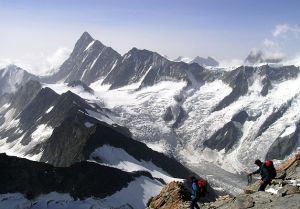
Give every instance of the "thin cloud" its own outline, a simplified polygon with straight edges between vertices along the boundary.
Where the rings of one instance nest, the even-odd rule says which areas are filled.
[[[24,55],[21,59],[8,59],[4,58],[0,59],[0,68],[2,68],[10,64],[14,64],[22,68],[27,71],[36,75],[47,75],[52,73],[56,71],[60,66],[69,56],[71,52],[71,50],[67,48],[63,47],[61,47],[56,50],[53,54],[49,55],[48,56],[42,53],[40,54],[28,54]]]
[[[287,33],[290,32],[294,32],[292,33],[299,34],[300,32],[300,27],[298,26],[291,26],[287,24],[281,24],[276,26],[274,31],[273,32],[273,36],[276,37],[282,36]]]
[[[300,53],[296,54],[295,56],[290,59],[284,61],[283,64],[286,65],[291,65],[300,66]]]
[[[48,66],[48,73],[54,71],[52,70],[56,70],[69,56],[71,52],[71,50],[63,47],[64,48],[60,48],[51,55],[46,58],[46,62]]]
[[[276,49],[279,45],[279,44],[269,39],[265,39],[263,42],[263,46],[267,48],[275,48],[276,46]]]
[[[286,24],[279,24],[281,25],[277,25],[273,33],[273,36],[276,37],[280,36],[286,33],[290,30],[290,26]]]

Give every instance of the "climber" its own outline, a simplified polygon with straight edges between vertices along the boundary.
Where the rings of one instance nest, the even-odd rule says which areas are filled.
[[[254,174],[259,174],[261,175],[260,186],[258,190],[259,191],[264,191],[268,184],[271,184],[272,179],[275,178],[276,174],[276,170],[275,169],[272,161],[268,160],[264,163],[262,163],[259,159],[255,160],[255,165],[256,165],[260,168],[254,172],[248,174],[248,176],[252,176]]]
[[[190,209],[194,209],[195,206],[197,209],[201,209],[200,208],[197,203],[197,200],[198,202],[200,196],[199,193],[199,189],[198,187],[196,178],[193,176],[191,176],[189,177],[192,183],[192,189],[191,187],[192,191],[191,200]]]

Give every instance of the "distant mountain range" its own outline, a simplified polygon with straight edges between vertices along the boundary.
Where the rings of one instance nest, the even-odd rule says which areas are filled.
[[[185,57],[180,56],[173,61],[177,62],[194,63],[196,63],[200,65],[200,66],[207,67],[215,67],[219,66],[219,62],[214,59],[215,58],[209,57],[205,58],[197,56],[193,59]]]
[[[268,63],[272,64],[273,63],[279,63],[281,62],[283,58],[281,57],[271,57],[266,55],[263,51],[259,50],[252,50],[243,62],[247,65],[251,65],[264,63]]]
[[[241,66],[228,72],[222,69],[208,70],[202,63],[218,64],[212,57],[195,59],[201,63],[174,61],[169,60],[155,52],[133,48],[122,56],[111,48],[94,39],[85,31],[76,43],[73,52],[54,74],[46,77],[37,77],[16,66],[8,66],[0,71],[0,152],[50,164],[56,167],[71,167],[87,161],[100,166],[108,166],[120,170],[123,175],[135,180],[139,188],[138,193],[156,194],[163,184],[171,181],[175,178],[185,178],[191,173],[190,169],[202,176],[209,176],[210,182],[232,193],[240,192],[245,182],[239,174],[253,169],[253,160],[269,158],[276,162],[286,159],[300,148],[299,136],[300,118],[299,110],[300,98],[299,66],[274,66],[270,65],[252,66]],[[146,171],[140,175],[144,178],[138,181],[131,172]],[[129,183],[126,179],[120,187],[124,189]],[[143,187],[143,182],[150,182],[149,188]],[[263,60],[253,55],[249,60]],[[148,191],[155,187],[159,189],[152,193]],[[124,200],[119,206],[128,204]],[[184,164],[188,169],[175,160]]]

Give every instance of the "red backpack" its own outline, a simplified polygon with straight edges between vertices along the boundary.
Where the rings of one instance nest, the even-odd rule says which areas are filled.
[[[272,180],[273,179],[276,177],[277,173],[273,163],[274,162],[270,160],[266,160],[265,162],[265,166],[268,171],[269,174]]]
[[[199,189],[199,195],[200,197],[204,197],[206,195],[207,191],[207,182],[204,180],[203,179],[199,179],[197,182],[197,185]]]

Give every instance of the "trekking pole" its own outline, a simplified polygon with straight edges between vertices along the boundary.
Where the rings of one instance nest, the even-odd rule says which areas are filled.
[[[247,178],[248,184],[249,186],[252,182],[252,175],[248,175]]]

